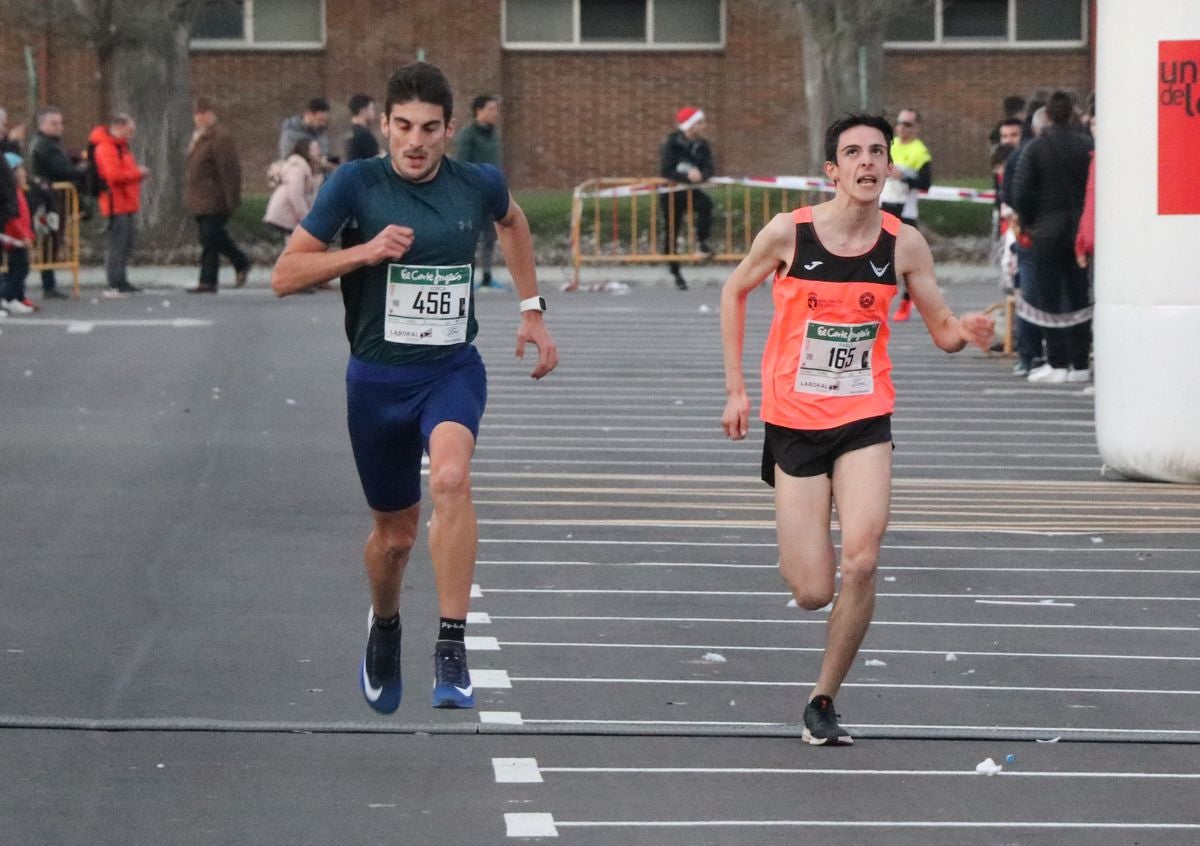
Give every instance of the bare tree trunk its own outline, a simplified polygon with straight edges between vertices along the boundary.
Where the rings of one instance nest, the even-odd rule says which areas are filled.
[[[849,112],[880,113],[883,107],[883,42],[888,17],[906,13],[915,4],[915,0],[790,0],[799,13],[804,50],[805,93],[808,110],[809,163],[814,173],[820,173],[825,158],[824,131],[837,117]]]
[[[151,169],[150,177],[143,182],[141,223],[151,237],[173,234],[184,214],[182,203],[182,179],[186,149],[192,130],[189,102],[190,69],[188,48],[189,26],[186,20],[171,20],[165,16],[157,22],[159,31],[135,40],[123,40],[114,46],[110,62],[111,74],[107,81],[109,102],[113,111],[129,113],[137,123],[138,131],[132,145],[139,162]]]

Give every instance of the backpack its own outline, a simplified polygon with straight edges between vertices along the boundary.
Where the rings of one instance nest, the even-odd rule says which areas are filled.
[[[85,196],[96,198],[110,190],[108,184],[100,174],[96,165],[96,143],[89,141],[86,156],[86,165],[83,178],[82,191]]]

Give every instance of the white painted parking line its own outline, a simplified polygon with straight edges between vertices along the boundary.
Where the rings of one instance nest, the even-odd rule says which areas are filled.
[[[701,652],[745,652],[824,653],[824,646],[807,647],[761,645],[642,643],[615,642],[543,641],[506,641],[497,641],[502,647],[550,648],[641,649]],[[973,651],[954,648],[940,649],[909,649],[862,647],[859,655],[892,655],[943,656],[949,653],[962,657],[993,658],[1020,658],[1086,660],[1119,660],[1200,662],[1200,656],[1118,654],[1114,653],[1080,653]]]
[[[479,584],[472,584],[470,591],[470,598],[482,598],[484,594]]]
[[[557,837],[558,834],[552,814],[544,813],[505,813],[506,835],[510,837],[526,838],[531,837]]]
[[[473,612],[468,612],[466,622],[473,625],[488,624],[492,622],[488,612]]]
[[[845,682],[842,688],[954,691],[969,693],[984,693],[991,694],[1003,692],[1094,694],[1112,694],[1144,696],[1200,696],[1200,690],[1184,689],[1157,689],[1013,685],[900,683],[896,682]],[[627,677],[554,677],[512,675],[511,682],[527,683],[610,685],[644,685],[704,687],[770,687],[775,688],[812,687],[815,681],[778,681],[754,679],[639,678]]]
[[[471,681],[474,687],[486,689],[510,689],[512,685],[507,671],[494,669],[475,669],[470,671]]]
[[[542,783],[543,779],[535,758],[493,758],[492,761],[496,783]]]
[[[951,572],[1044,574],[1053,573],[1099,575],[1135,575],[1139,577],[1150,575],[1200,575],[1200,569],[1123,568],[1045,567],[1020,567],[1002,566],[996,567],[879,565],[878,572]],[[747,564],[739,563],[684,561],[651,561],[617,562],[558,559],[479,559],[476,564],[501,567],[544,566],[621,568],[704,569],[745,569],[778,570],[778,563]]]
[[[4,326],[25,325],[49,328],[56,327],[64,327],[68,333],[88,333],[94,328],[193,328],[213,325],[213,321],[193,318],[147,319],[89,319],[85,320],[61,318],[10,318],[4,321]]]
[[[497,638],[488,636],[465,636],[464,640],[467,649],[471,651],[499,651],[501,648],[498,642]]]
[[[1145,553],[1157,555],[1184,554],[1189,555],[1200,554],[1200,548],[1193,547],[1177,548],[1160,548],[1140,546],[1058,547],[1014,545],[940,545],[918,544],[883,544],[881,550],[945,551],[958,552],[1008,552],[1065,554],[1074,555],[1085,553],[1089,556],[1107,553]],[[579,545],[619,546],[711,547],[730,548],[729,541],[662,540],[559,538],[546,537],[526,538],[480,538],[480,543],[504,544]],[[740,548],[777,548],[776,542],[761,542],[738,540],[736,546]],[[907,569],[922,569],[919,567],[911,567]]]
[[[1176,729],[1134,729],[1048,726],[936,724],[886,724],[842,723],[845,728],[858,731],[868,730],[877,735],[910,735],[917,733],[946,737],[1002,733],[1020,733],[1028,737],[1069,739],[1079,737],[1123,740],[1131,737],[1192,743],[1200,739],[1200,730]],[[739,730],[763,729],[800,731],[796,723],[704,720],[539,718],[523,717],[520,724],[526,726],[569,727],[573,726],[588,727],[593,731],[610,729],[658,727],[662,729],[723,729],[735,733]]]
[[[1200,632],[1200,627],[1188,626],[1133,626],[1090,624],[981,622],[892,620],[872,620],[872,627],[889,626],[902,627],[1016,629],[1057,629],[1124,632],[1135,631],[1176,632]],[[827,618],[804,617],[767,619],[763,618],[653,617],[590,615],[529,616],[521,615],[492,615],[493,620],[558,621],[656,622],[665,623],[740,623],[827,626]]]
[[[832,776],[887,776],[910,777],[914,776],[979,778],[979,774],[975,768],[956,770],[792,768],[718,767],[572,767],[538,766],[535,759],[493,759],[494,767],[497,761],[514,761],[513,768],[533,767],[540,776],[535,781],[542,783],[540,775],[549,773],[568,774],[693,775],[809,775]],[[1200,780],[1200,773],[1055,771],[1030,771],[1006,769],[996,774],[1004,778],[1172,780]],[[497,769],[497,781],[501,780]]]
[[[1200,602],[1200,597],[1179,596],[1117,595],[1050,595],[959,593],[907,593],[877,592],[877,599],[969,599],[981,604],[1030,605],[1048,607],[1075,607],[1066,600],[1084,601],[1182,602]],[[591,588],[488,588],[488,594],[573,594],[699,596],[791,598],[791,593],[784,591],[685,590],[681,589]]]
[[[811,827],[852,829],[859,828],[879,828],[996,830],[1001,829],[1034,830],[1118,830],[1141,831],[1200,831],[1200,823],[1157,823],[1022,821],[978,821],[898,820],[876,821],[851,820],[660,820],[626,821],[560,821],[546,814],[547,820],[540,820],[538,824],[554,834],[529,834],[509,836],[558,836],[557,828],[805,828]]]

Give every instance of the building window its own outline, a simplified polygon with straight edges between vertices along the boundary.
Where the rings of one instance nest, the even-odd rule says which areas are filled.
[[[889,22],[885,39],[889,48],[966,47],[1012,47],[1017,48],[1082,46],[1085,42],[1087,27],[1087,0],[924,0]]]
[[[325,39],[325,0],[208,0],[202,4],[191,34],[193,47],[222,49],[235,48],[299,49],[323,48]]]
[[[724,0],[505,0],[503,7],[503,43],[508,49],[716,49],[724,46]]]

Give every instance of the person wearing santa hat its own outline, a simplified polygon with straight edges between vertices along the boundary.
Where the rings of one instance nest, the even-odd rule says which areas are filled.
[[[695,184],[710,180],[714,172],[712,149],[702,134],[705,128],[705,113],[698,108],[686,105],[676,113],[677,129],[668,136],[661,149],[660,176],[677,183]],[[706,257],[712,256],[714,252],[708,243],[712,220],[713,202],[704,191],[697,189],[660,194],[663,221],[664,254],[676,254],[679,237],[688,235],[688,213],[690,208],[695,232],[697,250]],[[682,275],[679,261],[671,261],[669,265],[677,287],[681,290],[687,290],[687,284]]]

